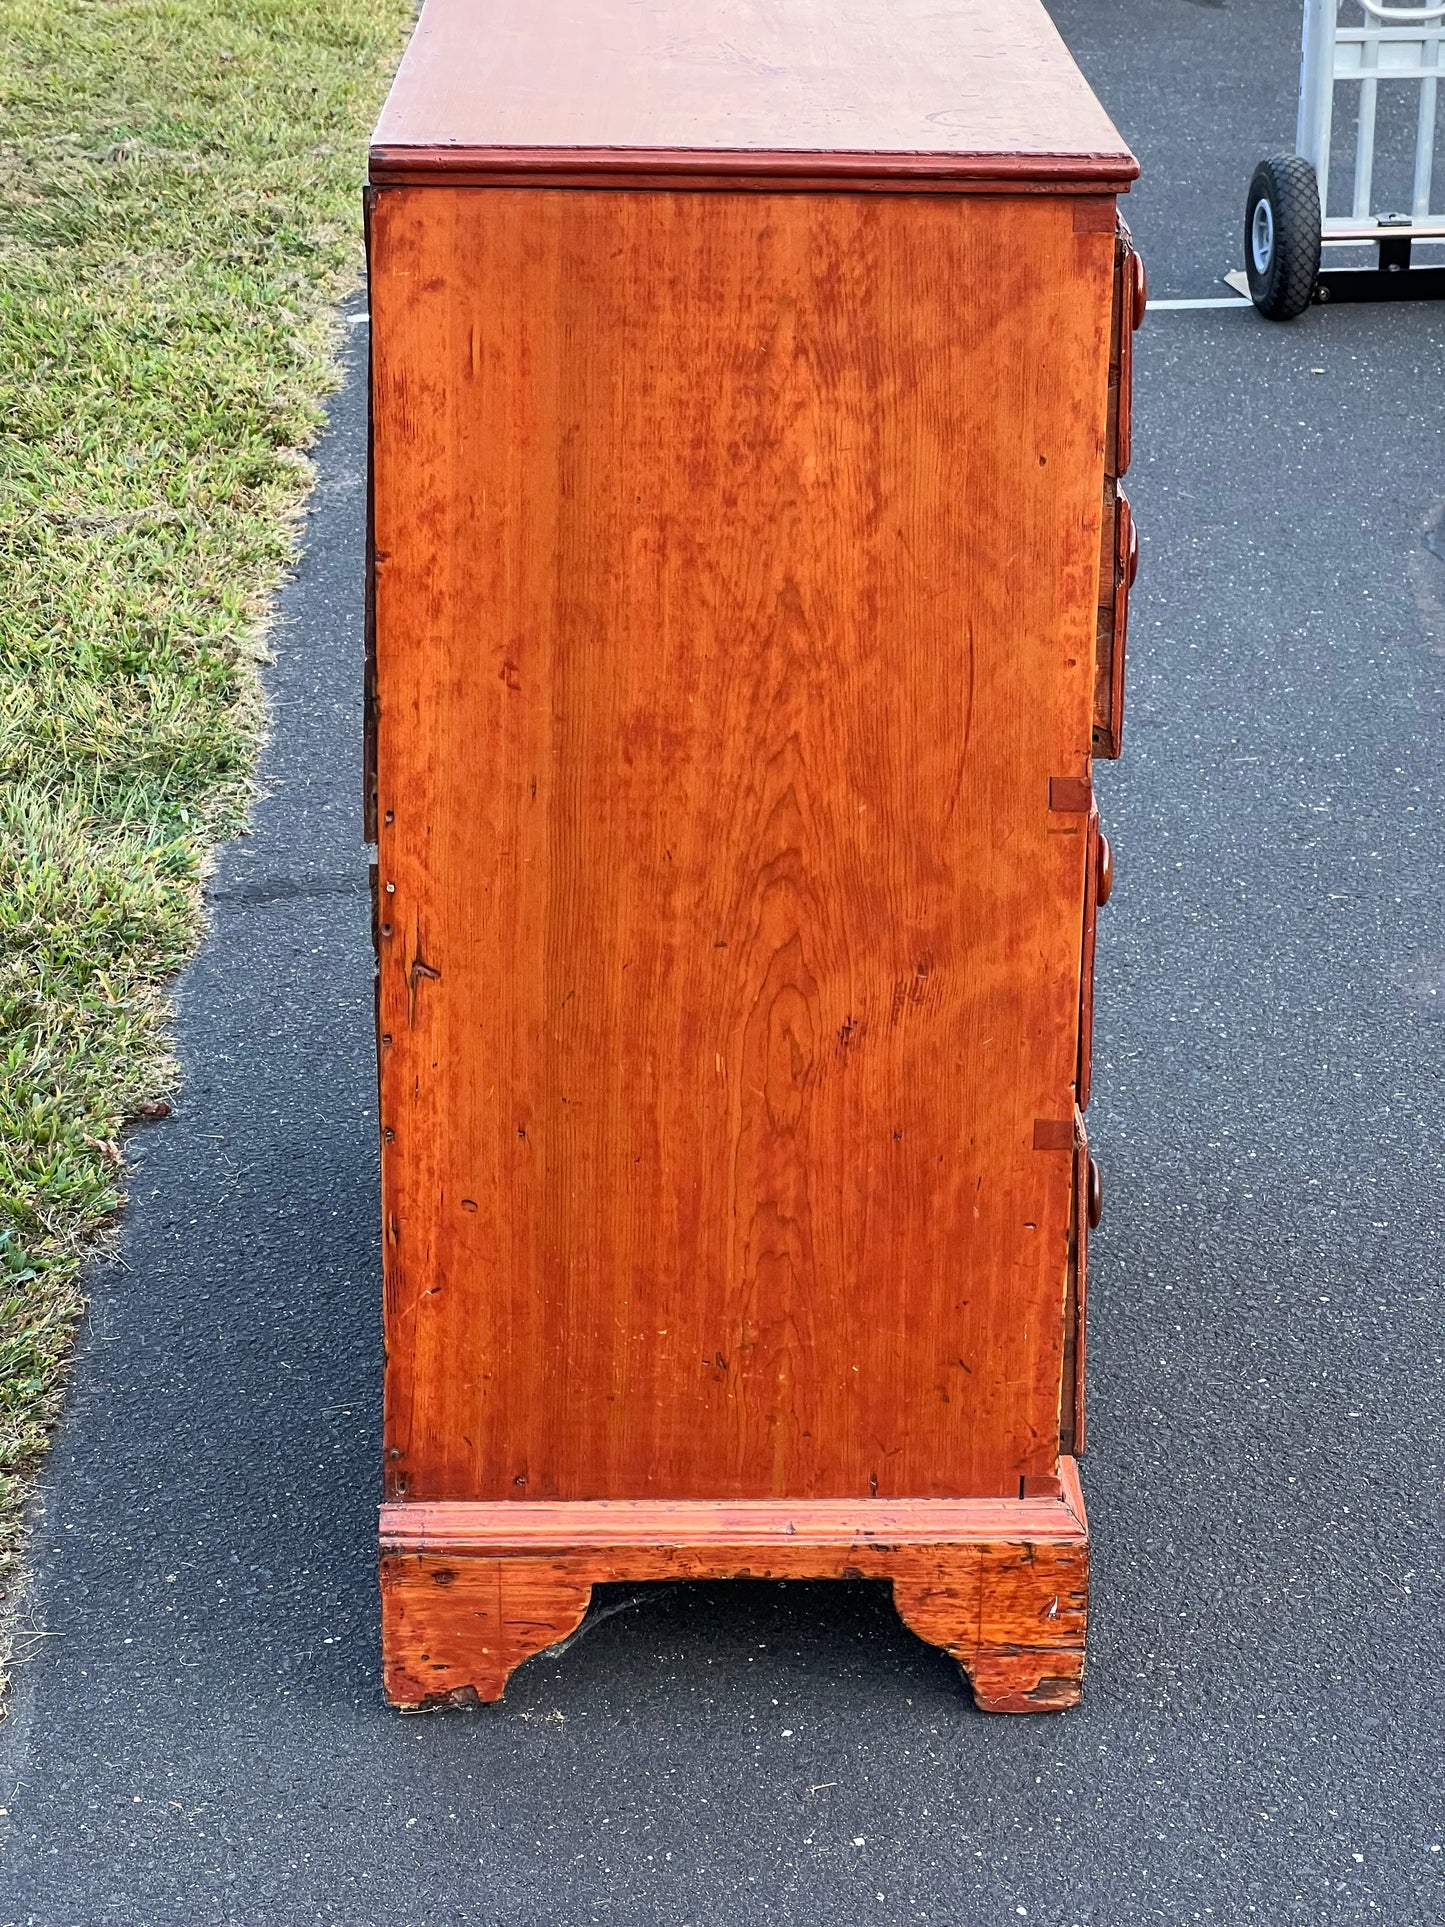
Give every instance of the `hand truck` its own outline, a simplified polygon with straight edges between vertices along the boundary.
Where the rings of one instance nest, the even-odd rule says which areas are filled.
[[[1296,317],[1314,300],[1364,300],[1445,296],[1445,267],[1410,267],[1414,241],[1445,241],[1445,213],[1430,212],[1438,82],[1445,73],[1445,0],[1423,5],[1385,5],[1382,0],[1305,0],[1296,153],[1263,159],[1253,174],[1247,195],[1245,233],[1246,275],[1251,298],[1262,315],[1279,321]],[[1382,80],[1420,84],[1410,212],[1372,212],[1377,94]],[[1339,81],[1360,84],[1351,212],[1331,215],[1327,210],[1334,89]],[[1321,269],[1321,247],[1361,245],[1376,245],[1379,265],[1373,269]],[[1339,25],[1341,5],[1359,10],[1357,24]]]

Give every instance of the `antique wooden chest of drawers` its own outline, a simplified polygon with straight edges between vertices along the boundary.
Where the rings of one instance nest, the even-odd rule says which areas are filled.
[[[512,1668],[577,1626],[596,1580],[728,1575],[886,1578],[906,1624],[960,1661],[982,1706],[1021,1711],[1072,1704],[1083,1668],[1088,1542],[1075,1462],[1083,1441],[1086,1242],[1098,1184],[1086,1147],[1095,910],[1108,890],[1090,763],[1118,753],[1132,528],[1117,480],[1128,460],[1130,348],[1143,282],[1115,204],[1138,170],[1035,0],[588,0],[428,0],[374,141],[368,190],[373,416],[368,808],[375,845],[387,1373],[382,1565],[387,1692],[399,1704],[499,1695]]]

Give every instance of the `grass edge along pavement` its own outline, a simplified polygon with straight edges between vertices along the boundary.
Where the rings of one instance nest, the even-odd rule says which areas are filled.
[[[85,1259],[124,1203],[123,1124],[162,1107],[174,1080],[166,986],[202,934],[201,880],[213,845],[243,828],[265,716],[259,681],[269,603],[288,566],[312,469],[305,455],[335,378],[336,304],[358,274],[365,140],[413,15],[410,0],[10,0],[0,21],[0,784],[0,1588],[15,1580],[27,1495],[61,1402]]]

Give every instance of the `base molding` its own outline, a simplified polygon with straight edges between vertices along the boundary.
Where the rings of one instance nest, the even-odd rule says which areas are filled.
[[[1018,1499],[874,1500],[405,1502],[381,1508],[381,1574],[385,1679],[388,1699],[402,1708],[501,1698],[508,1677],[525,1659],[567,1638],[582,1623],[595,1582],[719,1578],[872,1578],[892,1580],[895,1607],[910,1630],[958,1660],[984,1710],[1023,1712],[1066,1708],[1080,1697],[1087,1613],[1088,1533],[1075,1462],[1065,1457],[1056,1479]]]

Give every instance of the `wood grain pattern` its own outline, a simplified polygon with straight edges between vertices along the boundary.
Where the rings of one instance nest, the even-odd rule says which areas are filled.
[[[387,1356],[383,1614],[388,1694],[402,1706],[499,1696],[512,1669],[577,1628],[597,1581],[742,1575],[883,1577],[905,1621],[961,1662],[983,1706],[1029,1712],[1078,1698],[1087,1603],[1087,1532],[1071,1453],[1083,1445],[1090,1166],[1085,1135],[1100,848],[1089,757],[1118,752],[1132,524],[1121,493],[1142,275],[1113,201],[1137,170],[1036,1],[600,0],[428,0],[374,143],[368,217],[373,352],[367,706],[381,1103]]]
[[[1087,1618],[1087,1558],[1076,1546],[995,1544],[980,1548],[971,1561],[957,1560],[934,1578],[894,1578],[894,1604],[902,1620],[921,1638],[948,1651],[967,1675],[981,1710],[1012,1713],[1067,1710],[1081,1697]]]
[[[1106,488],[1101,536],[1100,593],[1096,632],[1093,746],[1095,755],[1115,759],[1121,752],[1126,686],[1128,619],[1131,590],[1137,575],[1139,559],[1138,536],[1130,504],[1123,488],[1113,481]]]
[[[1100,831],[1098,810],[1095,806],[1090,809],[1085,873],[1086,885],[1083,925],[1078,1067],[1076,1073],[1077,1104],[1081,1111],[1087,1109],[1091,1092],[1093,1042],[1094,985],[1097,945],[1097,915],[1100,902],[1101,868],[1105,844]]]
[[[1075,1127],[1073,1209],[1069,1277],[1068,1308],[1066,1316],[1067,1348],[1061,1439],[1063,1451],[1076,1462],[1087,1448],[1087,1313],[1088,1299],[1091,1161],[1085,1122],[1081,1112],[1076,1112]]]
[[[1054,778],[1087,795],[1114,240],[1058,202],[429,189],[381,189],[372,219],[380,982],[389,1497],[431,1499],[1006,1496],[1056,1468],[1072,1189],[1068,1149],[1035,1150],[1035,1121],[1073,1115],[1088,815],[1048,807]]]
[[[878,193],[962,195],[1061,195],[1087,198],[1126,191],[1129,181],[1103,160],[1053,159],[1048,157],[917,155],[747,153],[738,155],[651,150],[635,156],[618,155],[614,150],[475,150],[373,147],[367,177],[373,186],[434,184],[485,188],[529,186],[555,189],[753,193]]]
[[[1122,746],[1114,731],[1114,716],[1122,711],[1122,700],[1115,704],[1116,672],[1120,665],[1114,646],[1117,588],[1116,554],[1119,487],[1113,479],[1106,481],[1102,505],[1094,661],[1094,686],[1092,748],[1094,757],[1116,761]]]
[[[620,1559],[642,1551],[652,1576],[705,1576],[716,1557],[740,1558],[748,1548],[770,1547],[769,1559],[784,1559],[774,1576],[796,1576],[801,1570],[785,1562],[824,1550],[854,1559],[870,1547],[890,1556],[900,1548],[1067,1536],[1083,1543],[1082,1501],[1076,1489],[1065,1490],[1063,1477],[1051,1476],[1029,1497],[926,1500],[566,1501],[405,1501],[381,1507],[381,1544],[386,1553],[466,1553],[500,1557],[554,1557],[570,1551],[603,1551]]]
[[[1115,760],[1122,751],[1128,597],[1138,566],[1138,540],[1129,506],[1118,481],[1130,466],[1132,441],[1133,335],[1143,321],[1147,300],[1146,276],[1126,224],[1118,217],[1109,377],[1105,475],[1095,652],[1093,754]]]
[[[591,1580],[579,1579],[563,1561],[439,1557],[406,1553],[382,1558],[381,1571],[386,1693],[391,1702],[404,1707],[501,1699],[507,1677],[525,1660],[565,1638],[581,1624],[591,1596]]]
[[[382,1584],[388,1696],[402,1706],[501,1698],[509,1675],[525,1658],[567,1637],[580,1623],[592,1584],[625,1579],[868,1577],[890,1579],[899,1615],[919,1637],[948,1651],[967,1672],[981,1708],[1002,1711],[1056,1710],[1078,1702],[1087,1618],[1088,1535],[1076,1470],[1066,1458],[1048,1496],[995,1500],[848,1504],[764,1502],[722,1504],[646,1502],[391,1505],[382,1510]]]
[[[968,6],[942,9],[926,0],[711,0],[704,9],[683,0],[591,0],[583,9],[566,0],[428,0],[373,139],[372,180],[405,182],[459,169],[474,178],[682,185],[725,173],[739,180],[804,172],[813,183],[1034,182],[1058,189],[1124,190],[1138,166],[1079,73],[1039,0],[971,0]]]

